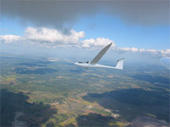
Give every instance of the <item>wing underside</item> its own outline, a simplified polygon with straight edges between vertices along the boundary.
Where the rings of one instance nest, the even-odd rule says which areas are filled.
[[[110,44],[103,48],[96,56],[90,63],[91,64],[96,64],[102,57],[110,47],[112,44],[111,42]]]

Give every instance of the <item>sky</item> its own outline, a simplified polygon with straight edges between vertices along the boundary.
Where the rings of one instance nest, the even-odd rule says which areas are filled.
[[[76,23],[73,28],[77,30],[81,30],[85,31],[87,39],[88,38],[94,38],[101,37],[108,38],[115,41],[118,46],[121,47],[127,47],[146,48],[161,49],[165,49],[170,48],[170,42],[169,38],[170,32],[170,27],[167,25],[162,24],[160,25],[149,25],[145,26],[138,24],[133,24],[135,25],[125,23],[124,21],[119,18],[113,17],[106,14],[98,14],[94,17],[84,17],[79,20],[80,21]]]
[[[75,48],[88,49],[102,47],[109,43],[113,43],[112,50],[119,52],[146,53],[150,53],[151,55],[166,56],[170,56],[170,2],[167,0],[90,0],[47,0],[2,0],[1,4],[0,23],[0,45],[4,48],[3,51],[9,51],[13,47],[24,48],[31,47],[35,48],[38,45],[50,48],[66,47],[69,46]]]

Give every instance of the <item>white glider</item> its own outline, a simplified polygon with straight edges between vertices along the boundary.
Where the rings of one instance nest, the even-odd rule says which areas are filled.
[[[117,61],[116,66],[112,67],[114,66],[110,66],[98,64],[97,63],[102,57],[110,47],[112,44],[111,42],[110,44],[104,47],[96,56],[92,61],[82,62],[76,62],[75,65],[76,65],[84,67],[92,67],[105,68],[109,68],[123,70],[124,58],[122,58],[118,60]]]

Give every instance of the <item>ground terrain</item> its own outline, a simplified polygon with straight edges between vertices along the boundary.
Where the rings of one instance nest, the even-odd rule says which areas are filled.
[[[124,71],[108,69],[83,68],[78,67],[71,63],[62,60],[50,61],[46,58],[33,58],[14,56],[0,56],[0,100],[0,107],[1,111],[0,126],[5,127],[18,126],[16,125],[31,127],[111,127],[135,127],[144,126],[140,124],[153,124],[157,127],[168,126],[170,121],[169,110],[170,81],[169,70],[160,65],[130,64],[126,65]]]

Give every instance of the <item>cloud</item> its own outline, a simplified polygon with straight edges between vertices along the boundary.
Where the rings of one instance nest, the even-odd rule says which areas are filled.
[[[136,48],[132,47],[132,48],[127,47],[125,48],[118,48],[118,50],[131,52],[138,52],[138,48]]]
[[[56,29],[42,27],[40,28],[28,27],[25,31],[24,36],[8,35],[2,35],[0,36],[0,40],[1,40],[6,43],[10,42],[23,41],[29,41],[33,43],[42,43],[47,44],[46,46],[53,44],[53,46],[62,45],[78,45],[84,48],[97,47],[102,47],[110,43],[112,43],[112,46],[115,47],[115,45],[114,41],[111,40],[106,38],[100,38],[100,37],[95,39],[91,38],[91,39],[80,40],[82,39],[86,36],[85,35],[84,31],[80,31],[78,32],[72,29],[66,34]]]
[[[122,51],[133,52],[137,52],[144,53],[142,52],[148,53],[146,52],[150,53],[154,53],[152,54],[156,53],[155,54],[160,52],[163,50],[149,49],[138,48],[132,47],[133,48],[128,47],[126,48],[117,48]]]
[[[83,31],[77,32],[75,30],[71,30],[70,29],[69,34],[62,33],[62,32],[55,29],[44,28],[40,28],[28,27],[25,31],[24,35],[23,36],[11,35],[0,35],[0,40],[4,43],[20,42],[23,41],[21,42],[42,43],[53,44],[54,46],[59,45],[70,44],[78,44],[79,40],[85,36]]]
[[[104,13],[121,18],[124,22],[132,24],[148,25],[153,24],[169,24],[169,20],[170,16],[169,11],[169,0],[1,0],[1,17],[10,17],[11,19],[16,18],[23,20],[24,23],[29,22],[30,22],[39,26],[53,26],[62,29],[66,24],[70,26],[74,24],[80,17],[88,16],[92,16],[99,12]]]
[[[112,43],[112,46],[115,47],[115,45],[114,41],[111,40],[106,38],[95,38],[97,39],[90,38],[92,39],[87,39],[82,41],[82,47],[88,48],[91,47],[95,47],[102,46],[102,47],[110,43]]]
[[[126,47],[128,48],[118,48],[115,50],[126,52],[131,52],[136,53],[134,52],[139,53],[144,53],[151,54],[159,56],[169,56],[170,58],[170,49],[161,50],[151,49],[136,48],[132,47],[133,48]]]
[[[80,39],[84,37],[84,33],[83,31],[77,32],[74,30],[70,30],[70,33],[69,34],[65,34],[60,31],[56,30],[57,29],[42,28],[38,28],[28,27],[25,32],[25,37],[23,37],[29,40],[43,42],[45,42],[56,43],[54,42],[63,43],[69,44],[74,43],[78,43]]]
[[[20,36],[14,35],[0,35],[0,41],[7,43],[9,43],[20,40],[22,38]]]
[[[103,47],[108,44],[111,43],[112,43],[112,50],[122,52],[126,52],[151,54],[159,56],[170,56],[170,49],[161,50],[151,49],[147,49],[131,47],[126,47],[122,48],[120,47],[116,47],[116,45],[114,41],[107,38],[97,37],[99,38],[93,39],[95,38],[85,39],[85,34],[82,30],[78,32],[72,29],[66,34],[56,29],[42,27],[40,28],[28,27],[25,31],[24,35],[23,36],[11,35],[0,35],[0,41],[4,43],[15,43],[19,42],[26,43],[39,44],[42,46],[44,46],[50,48],[55,48],[60,45],[60,46],[64,46],[68,45],[81,47],[84,48],[99,47]]]
[[[170,49],[164,49],[166,50],[161,50],[161,54],[164,56],[166,56],[170,57]]]

